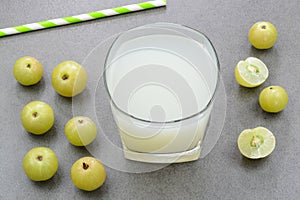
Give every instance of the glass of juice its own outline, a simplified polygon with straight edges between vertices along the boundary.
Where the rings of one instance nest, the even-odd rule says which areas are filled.
[[[112,44],[106,58],[105,64],[104,81],[106,89],[109,95],[111,108],[121,138],[125,159],[153,163],[167,163],[186,162],[196,160],[200,157],[202,143],[210,117],[216,90],[219,83],[219,64],[216,52],[210,40],[203,34],[198,31],[185,26],[168,23],[156,23],[134,28],[119,35]],[[214,121],[209,123],[213,125]]]

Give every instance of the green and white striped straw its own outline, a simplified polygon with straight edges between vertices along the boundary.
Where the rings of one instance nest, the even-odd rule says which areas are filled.
[[[66,17],[48,20],[35,23],[32,23],[23,25],[0,29],[0,37],[2,37],[15,34],[23,33],[32,31],[37,30],[49,28],[70,24],[92,20],[96,19],[103,18],[110,16],[118,15],[132,12],[144,10],[166,6],[166,0],[153,0],[151,1],[150,1],[118,7],[89,13]]]

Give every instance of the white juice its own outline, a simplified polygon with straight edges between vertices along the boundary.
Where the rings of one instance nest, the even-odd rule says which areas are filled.
[[[113,102],[111,107],[116,121],[119,128],[125,152],[125,156],[130,159],[153,162],[168,162],[161,157],[153,159],[150,155],[156,155],[160,154],[166,157],[165,159],[175,158],[171,155],[178,155],[183,156],[183,160],[189,160],[198,159],[200,152],[200,145],[204,135],[209,118],[212,105],[210,102],[215,89],[218,77],[218,70],[214,62],[207,49],[201,44],[191,39],[181,36],[160,34],[162,35],[152,35],[135,38],[124,43],[114,52],[115,56],[109,67],[107,68],[106,75],[107,86],[112,98]]]

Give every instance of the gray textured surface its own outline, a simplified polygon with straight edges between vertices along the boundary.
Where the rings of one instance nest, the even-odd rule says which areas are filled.
[[[300,16],[299,12],[300,4],[298,0],[281,1],[277,0],[235,0],[226,2],[214,0],[169,0],[167,9],[160,9],[137,13],[15,36],[0,39],[0,89],[1,93],[0,116],[0,158],[1,162],[0,173],[1,186],[0,199],[299,199],[300,189],[299,146],[300,142],[299,125],[299,87],[300,61],[299,57],[300,47]],[[69,174],[70,167],[77,158],[89,154],[85,150],[69,145],[63,134],[63,126],[72,115],[71,101],[56,95],[51,86],[51,69],[60,62],[69,59],[81,62],[96,44],[113,34],[136,26],[159,21],[172,22],[187,25],[203,32],[211,39],[218,53],[227,95],[227,117],[221,138],[211,153],[204,159],[190,163],[172,165],[155,172],[143,174],[130,174],[107,168],[107,181],[101,189],[90,193],[80,191],[73,186]],[[43,1],[38,0],[22,1],[4,1],[0,7],[0,27],[5,27],[98,10],[134,2],[129,0],[92,1],[72,0],[59,1],[61,0]],[[281,113],[273,115],[262,112],[257,103],[258,94],[264,86],[254,89],[245,89],[238,86],[235,81],[233,70],[238,61],[249,56],[260,57],[270,68],[270,77],[264,85],[280,85],[286,88],[290,98],[287,108]],[[263,160],[251,161],[242,157],[238,151],[236,143],[239,132],[244,129],[254,127],[262,124],[273,131],[277,139],[276,149],[271,156]],[[38,145],[48,146],[56,151],[60,162],[60,168],[54,178],[49,181],[41,183],[31,182],[24,174],[21,166],[22,158],[29,149]],[[20,125],[19,113],[26,102],[37,99],[44,100],[52,105],[56,113],[55,127],[46,135],[37,137],[26,133]],[[12,67],[16,59],[25,55],[31,55],[41,60],[45,69],[44,77],[41,83],[33,87],[25,88],[16,83],[12,74]],[[279,32],[279,39],[274,48],[266,51],[252,49],[247,40],[247,32],[250,26],[259,19],[274,22]]]

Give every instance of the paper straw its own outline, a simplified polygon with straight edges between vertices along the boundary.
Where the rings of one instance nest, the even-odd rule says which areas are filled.
[[[149,1],[135,4],[127,5],[119,7],[92,12],[89,13],[72,16],[54,19],[33,23],[23,25],[0,29],[0,37],[2,37],[10,35],[22,33],[43,29],[55,27],[81,22],[97,19],[104,18],[110,16],[118,15],[133,12],[139,11],[166,6],[166,0],[152,0],[154,1]]]

